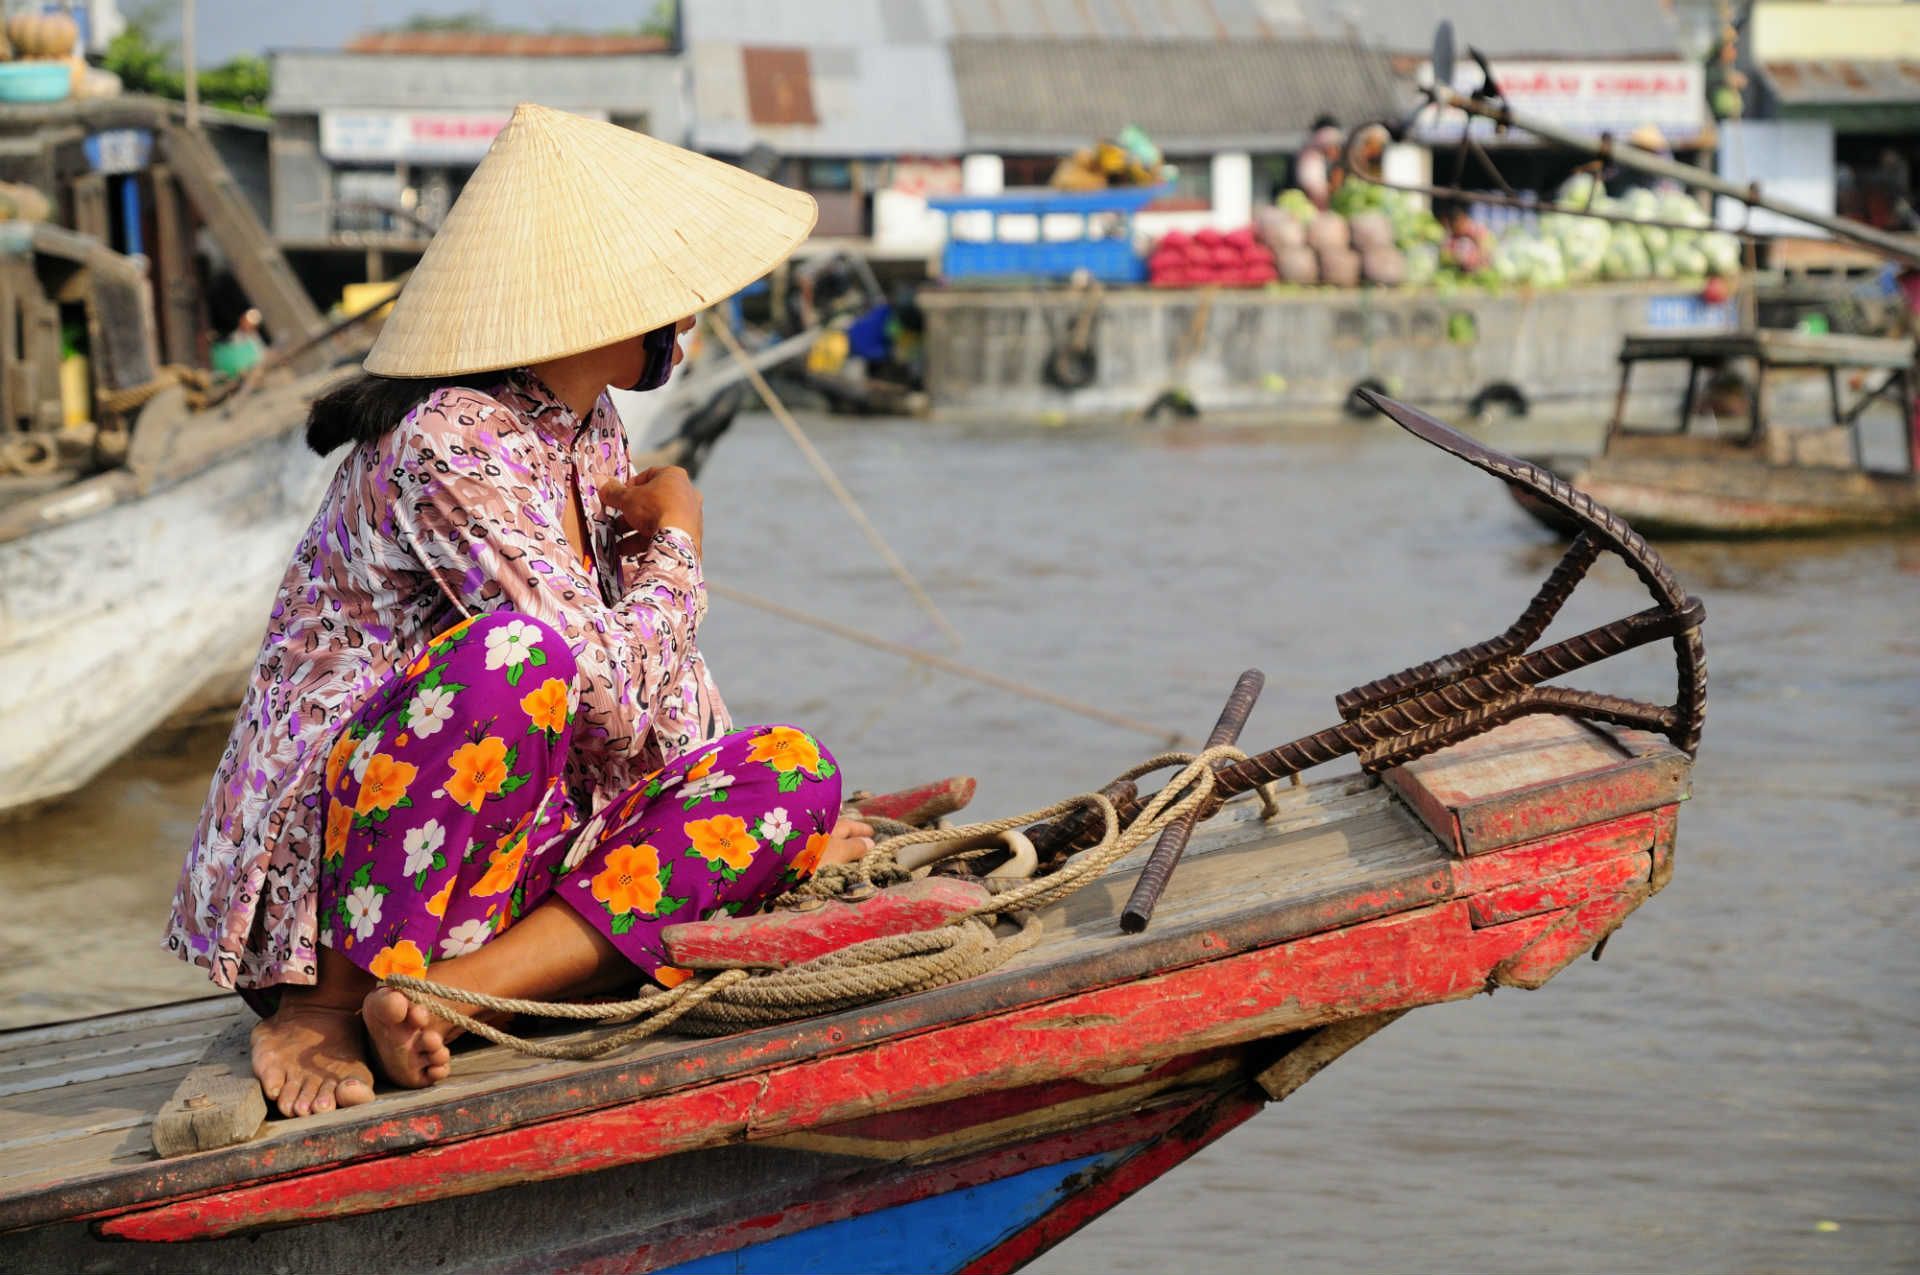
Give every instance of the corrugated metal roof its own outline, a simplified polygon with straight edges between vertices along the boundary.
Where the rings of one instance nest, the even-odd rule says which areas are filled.
[[[1437,0],[946,0],[955,35],[965,38],[1037,38],[1143,40],[1241,40],[1271,38],[1358,38],[1397,53],[1425,52],[1441,19],[1452,19],[1461,48],[1471,42],[1489,56],[1554,56],[1592,59],[1679,56],[1678,27],[1661,0]],[[709,0],[689,0],[696,8]]]
[[[1764,63],[1761,69],[1775,95],[1786,105],[1841,104],[1852,106],[1920,105],[1920,61],[1888,60],[1780,60]]]
[[[600,109],[618,116],[647,110],[680,96],[684,74],[680,60],[652,54],[630,58],[496,58],[492,56],[418,56],[414,54],[351,54],[329,50],[287,50],[273,54],[273,89],[266,103],[272,113],[311,113],[328,108],[482,109],[533,101],[564,109]]]
[[[1231,149],[1281,150],[1300,144],[1315,117],[1326,112],[1349,124],[1398,114],[1405,95],[1385,54],[1353,41],[989,39],[956,39],[950,47],[968,147],[1048,153],[1082,146],[1134,123],[1171,154]]]
[[[1353,34],[1395,53],[1414,54],[1429,51],[1437,25],[1444,19],[1452,21],[1458,50],[1474,46],[1489,57],[1599,59],[1680,57],[1682,50],[1677,22],[1661,0],[1381,0],[1287,0],[1298,13],[1298,30],[1322,36]]]
[[[670,43],[656,36],[619,36],[593,33],[567,34],[446,31],[385,31],[360,34],[347,44],[349,53],[496,56],[598,56],[670,53]]]
[[[272,86],[267,105],[272,114],[314,114],[327,109],[508,110],[521,101],[535,101],[561,109],[603,111],[614,116],[647,116],[649,132],[676,143],[685,140],[684,69],[680,59],[658,55],[505,57],[380,54],[289,50],[272,54]]]
[[[681,9],[685,43],[737,42],[770,47],[879,47],[942,43],[954,33],[945,0],[682,0]]]
[[[950,155],[959,153],[963,139],[947,41],[953,30],[944,0],[686,0],[683,11],[694,106],[694,145],[709,152],[737,155],[763,143],[784,154],[826,156]],[[750,100],[770,86],[749,73],[750,51],[804,50],[815,123],[770,123],[766,111],[755,113]]]
[[[971,38],[1007,37],[1128,40],[1259,39],[1281,34],[1298,34],[1302,23],[1297,0],[1104,0],[947,0],[956,35]]]

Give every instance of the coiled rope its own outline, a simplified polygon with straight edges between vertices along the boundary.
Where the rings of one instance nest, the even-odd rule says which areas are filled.
[[[717,1035],[829,1013],[946,985],[997,969],[1038,942],[1042,926],[1032,912],[1065,899],[1184,815],[1210,807],[1216,766],[1247,756],[1235,747],[1221,746],[1195,753],[1169,752],[1129,769],[1115,780],[1133,780],[1168,766],[1181,767],[1123,829],[1113,803],[1099,791],[1081,794],[1036,811],[957,827],[911,828],[889,822],[875,831],[888,835],[863,859],[824,867],[775,904],[804,906],[814,900],[856,897],[908,878],[894,856],[907,846],[988,836],[1092,808],[1101,817],[1102,837],[1049,874],[1004,884],[990,902],[926,931],[876,937],[783,969],[752,972],[736,969],[695,976],[670,989],[651,989],[631,999],[608,1002],[543,1002],[491,996],[396,974],[383,982],[452,1024],[518,1052],[549,1059],[595,1059],[673,1028],[693,1035]],[[517,1036],[454,1006],[458,1004],[479,1012],[609,1024],[630,1024],[606,1036],[536,1040]],[[1002,937],[994,928],[1002,921],[1018,921],[1018,932]],[[957,850],[938,861],[980,854],[977,850]],[[1276,810],[1265,790],[1259,792],[1268,817]]]

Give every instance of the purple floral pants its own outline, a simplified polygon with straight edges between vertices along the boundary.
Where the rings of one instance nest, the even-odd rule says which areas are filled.
[[[436,639],[414,663],[396,674],[359,709],[329,755],[320,898],[320,940],[375,976],[426,974],[433,962],[475,951],[553,895],[591,922],[643,973],[669,987],[687,976],[665,962],[664,927],[719,912],[750,912],[806,877],[818,861],[839,811],[840,783],[831,755],[806,733],[790,726],[753,727],[721,737],[673,760],[582,823],[562,781],[575,703],[573,657],[556,631],[524,615],[502,611],[471,620]]]

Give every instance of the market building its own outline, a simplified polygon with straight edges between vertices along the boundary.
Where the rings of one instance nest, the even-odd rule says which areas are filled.
[[[1744,121],[1749,148],[1762,150],[1767,171],[1753,172],[1754,179],[1797,182],[1817,206],[1886,229],[1919,230],[1913,173],[1920,164],[1920,4],[1760,0],[1748,16],[1745,55],[1751,70]]]
[[[1285,180],[1291,155],[1321,112],[1376,119],[1395,110],[1398,91],[1385,57],[1351,34],[1323,38],[1273,23],[1260,0],[1215,0],[1192,6],[1117,0],[1097,5],[1006,5],[983,0],[796,0],[776,8],[744,0],[703,0],[682,10],[693,103],[692,138],[696,148],[758,165],[821,200],[821,236],[859,238],[879,254],[931,254],[944,241],[944,220],[927,210],[926,198],[1045,186],[1061,158],[1132,125],[1144,131],[1175,165],[1179,176],[1146,218],[1239,224]]]
[[[365,34],[342,50],[285,50],[272,53],[271,229],[317,297],[338,296],[343,283],[381,279],[417,257],[518,102],[534,100],[683,143],[687,140],[684,69],[669,42],[654,37],[432,33]]]
[[[937,246],[938,218],[928,219],[924,197],[958,190],[964,143],[948,46],[954,27],[946,0],[789,0],[777,6],[748,0],[702,0],[681,6],[682,35],[691,83],[691,143],[697,150],[732,159],[813,194],[821,207],[816,236],[824,240],[857,239],[882,253],[925,254]]]
[[[1607,4],[1514,4],[1493,0],[1368,0],[1360,27],[1353,24],[1354,7],[1334,0],[1300,0],[1304,27],[1328,36],[1341,31],[1361,34],[1388,54],[1408,91],[1432,80],[1431,47],[1440,19],[1452,21],[1458,57],[1453,88],[1465,92],[1478,88],[1483,73],[1467,52],[1469,46],[1485,55],[1499,89],[1515,111],[1582,134],[1626,138],[1655,129],[1667,148],[1683,159],[1697,159],[1714,139],[1703,61],[1711,35],[1705,23],[1680,21],[1668,0],[1614,0]],[[1518,190],[1552,191],[1576,162],[1522,132],[1501,133],[1486,119],[1468,121],[1462,114],[1430,111],[1419,120],[1415,134],[1439,159],[1441,176],[1451,178],[1452,154],[1465,134],[1495,155],[1503,180]],[[1470,167],[1462,174],[1466,184],[1492,188],[1493,178]]]

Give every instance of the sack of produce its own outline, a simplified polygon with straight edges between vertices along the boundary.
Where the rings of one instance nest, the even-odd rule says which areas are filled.
[[[1320,278],[1318,259],[1312,248],[1301,245],[1281,249],[1278,253],[1278,271],[1280,279],[1291,284],[1308,285],[1318,283]]]
[[[1315,217],[1306,227],[1307,243],[1319,253],[1330,249],[1347,249],[1351,244],[1349,227],[1345,218],[1336,213],[1328,212]]]
[[[1386,213],[1375,210],[1356,214],[1350,221],[1352,244],[1364,254],[1370,250],[1391,249],[1396,244],[1392,220]]]
[[[1254,212],[1254,237],[1267,247],[1277,251],[1290,246],[1290,236],[1298,235],[1303,245],[1306,240],[1306,230],[1300,229],[1300,223],[1276,207],[1255,207]]]
[[[1364,249],[1361,254],[1363,276],[1368,283],[1381,286],[1399,286],[1407,280],[1408,264],[1406,255],[1392,246]]]
[[[1334,246],[1319,249],[1318,258],[1321,282],[1338,287],[1356,287],[1361,279],[1361,255],[1349,247]]]

